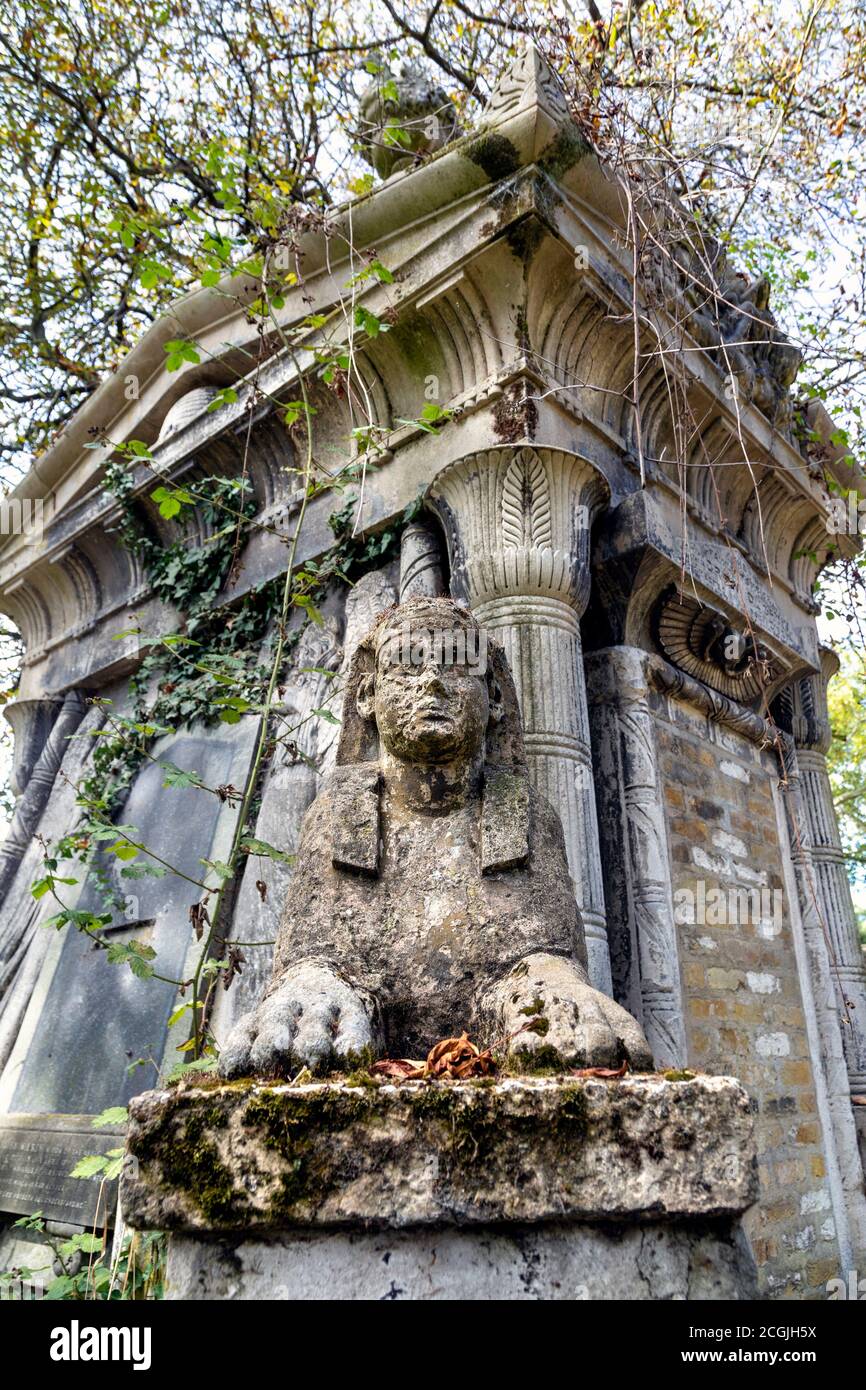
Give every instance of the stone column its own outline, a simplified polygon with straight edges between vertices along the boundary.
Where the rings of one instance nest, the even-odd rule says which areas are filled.
[[[85,713],[86,703],[84,694],[78,690],[71,690],[63,698],[59,713],[52,710],[50,733],[46,735],[45,742],[31,764],[26,783],[22,789],[10,827],[0,849],[0,902],[9,889],[23,855],[29,844],[52,790],[57,773],[68,747],[68,739],[73,736]],[[2,937],[0,937],[0,957],[2,957]],[[7,929],[15,933],[15,924]]]
[[[845,1057],[852,1096],[866,1098],[866,973],[825,758],[832,738],[827,705],[827,684],[838,668],[838,657],[826,647],[821,649],[821,673],[801,680],[791,694],[792,706],[791,729],[794,738],[805,831],[808,837],[817,905],[825,932],[830,971],[835,987]]]
[[[799,766],[800,754],[789,735],[785,740],[783,779],[778,793],[784,804],[791,842],[791,860],[785,871],[795,880],[789,890],[796,903],[806,957],[800,970],[804,1004],[814,1019],[817,1046],[826,1087],[827,1103],[844,1210],[836,1210],[837,1235],[843,1262],[862,1260],[866,1251],[866,1207],[863,1184],[863,1165],[858,1148],[857,1131],[851,1105],[849,1076],[838,1000],[833,935],[826,918],[818,862],[815,858],[810,838],[814,809],[809,804],[815,796],[814,785],[804,787]]]
[[[440,536],[434,527],[417,521],[406,526],[401,537],[399,600],[401,604],[411,597],[438,597],[444,595],[446,590],[442,572],[442,559]]]
[[[452,593],[470,605],[479,621],[504,647],[520,700],[530,774],[535,785],[558,810],[564,827],[569,866],[585,928],[591,983],[608,994],[612,991],[579,623],[589,595],[588,553],[591,522],[607,495],[607,485],[585,460],[559,450],[526,446],[488,449],[455,462],[436,477],[430,495],[444,520],[451,558]]]
[[[3,713],[13,732],[14,744],[13,762],[10,777],[11,789],[16,797],[20,797],[25,791],[36,763],[42,751],[63,704],[63,696],[49,696],[41,698],[13,701],[4,708]]]
[[[612,968],[615,997],[641,1021],[658,1066],[682,1066],[688,1061],[664,803],[656,754],[655,725],[648,701],[647,652],[623,645],[592,653],[585,659],[595,755],[598,805],[605,847]]]

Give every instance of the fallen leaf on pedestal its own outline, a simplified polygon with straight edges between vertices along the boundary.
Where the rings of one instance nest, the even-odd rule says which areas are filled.
[[[408,1059],[383,1059],[372,1064],[369,1071],[374,1075],[392,1077],[398,1079],[421,1079],[425,1073],[425,1062]]]
[[[569,1076],[610,1080],[623,1078],[627,1071],[627,1063],[624,1061],[619,1068],[615,1069],[596,1067],[583,1068],[570,1071]]]
[[[489,1075],[495,1071],[495,1062],[489,1049],[482,1051],[470,1041],[467,1034],[464,1032],[458,1037],[442,1040],[433,1047],[427,1057],[425,1073],[428,1077],[462,1079],[469,1076]]]
[[[441,1040],[430,1051],[425,1062],[412,1059],[384,1059],[373,1064],[370,1068],[370,1074],[404,1080],[437,1079],[464,1079],[468,1077],[490,1075],[497,1069],[490,1049],[481,1050],[469,1040],[468,1036],[464,1031],[460,1036]]]

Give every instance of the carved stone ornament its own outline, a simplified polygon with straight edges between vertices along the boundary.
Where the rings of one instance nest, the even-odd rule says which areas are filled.
[[[418,156],[435,152],[457,136],[459,129],[455,107],[446,92],[433,81],[421,65],[405,64],[400,70],[382,69],[362,95],[360,103],[360,126],[364,156],[382,179],[410,167]]]
[[[528,1062],[555,1058],[565,1064],[615,1065],[625,1057],[638,1070],[653,1065],[641,1028],[621,1007],[588,984],[583,924],[573,897],[561,824],[553,808],[529,783],[516,693],[503,651],[484,635],[472,614],[450,599],[419,597],[383,614],[355,653],[347,681],[336,769],[306,815],[277,942],[273,977],[258,1007],[239,1021],[220,1057],[223,1075],[295,1073],[302,1065],[321,1071],[368,1051],[420,1057],[439,1039],[467,1028],[488,1043],[500,1042]]]
[[[664,595],[659,606],[656,622],[657,639],[664,654],[676,667],[715,690],[744,705],[765,701],[788,669],[780,657],[749,634],[745,624],[735,625],[720,612],[691,595],[674,588]]]

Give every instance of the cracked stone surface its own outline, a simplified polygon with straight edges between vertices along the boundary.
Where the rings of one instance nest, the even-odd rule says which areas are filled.
[[[366,1301],[511,1300],[749,1300],[756,1297],[753,1265],[741,1233],[724,1221],[622,1228],[562,1224],[494,1230],[456,1230],[370,1233],[312,1232],[285,1235],[273,1241],[207,1242],[188,1236],[174,1236],[170,1242],[166,1295],[173,1299],[362,1300]]]
[[[508,1078],[487,1084],[469,1081],[358,1085],[339,1082],[292,1086],[237,1083],[150,1092],[132,1101],[127,1171],[121,1198],[126,1219],[134,1228],[205,1233],[240,1232],[246,1237],[296,1228],[401,1228],[440,1225],[481,1226],[497,1222],[595,1221],[637,1223],[737,1217],[755,1198],[755,1163],[749,1101],[738,1081],[703,1076],[681,1082],[639,1076],[612,1082],[579,1078]]]

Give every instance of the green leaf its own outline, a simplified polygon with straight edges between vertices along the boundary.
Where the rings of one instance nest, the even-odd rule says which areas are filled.
[[[199,364],[201,359],[194,343],[181,339],[177,339],[164,343],[164,350],[167,355],[166,367],[169,372],[177,371],[186,361],[193,364]]]
[[[131,439],[126,442],[124,447],[129,454],[137,458],[148,459],[152,458],[151,450],[145,442],[137,439]]]
[[[265,841],[251,837],[245,837],[241,842],[241,849],[248,854],[262,855],[278,862],[293,863],[296,856],[288,854],[282,851]]]
[[[229,404],[235,404],[238,400],[238,393],[234,388],[228,387],[220,390],[207,407],[207,413],[212,413],[224,405]]]
[[[312,709],[311,713],[323,719],[327,722],[338,726],[342,721],[333,712],[323,707]]]
[[[203,786],[202,780],[196,771],[186,771],[169,762],[164,762],[159,765],[163,768],[164,776],[163,786],[167,788],[174,787]]]
[[[223,881],[227,881],[233,877],[234,871],[226,862],[217,860],[209,860],[204,858],[199,861],[210,869]]]
[[[196,1009],[200,1009],[204,1007],[204,1002],[200,1000],[184,1002],[176,1008],[169,1017],[167,1026],[170,1028],[176,1025],[187,1013]]]
[[[362,306],[356,306],[354,324],[374,339],[381,333],[388,331],[388,325],[383,323],[376,315]]]
[[[294,604],[302,608],[306,613],[308,617],[317,627],[324,627],[324,620],[320,611],[315,605],[309,595],[301,594],[297,594],[292,596]]]
[[[106,1109],[92,1119],[91,1123],[94,1128],[97,1128],[108,1125],[125,1124],[128,1120],[128,1111],[126,1107],[120,1106],[115,1106]]]
[[[126,841],[118,841],[117,843],[107,848],[106,852],[114,854],[119,859],[125,862],[134,859],[137,855],[141,846],[132,845]]]
[[[161,515],[166,519],[170,519],[179,514],[184,506],[195,506],[196,499],[185,489],[177,487],[169,489],[162,487],[157,487],[151,495],[151,500],[157,504]]]
[[[124,1155],[124,1149],[110,1151],[108,1156],[109,1160],[106,1164],[104,1175],[106,1180],[112,1181],[119,1177],[123,1169]]]
[[[51,1282],[45,1293],[46,1300],[55,1301],[64,1300],[70,1292],[74,1291],[75,1287],[74,1281],[70,1276],[62,1275]]]
[[[110,944],[105,955],[109,964],[127,964],[136,977],[142,979],[150,978],[153,974],[153,969],[149,962],[156,958],[156,951],[145,943],[134,941],[127,943],[117,941]]]
[[[125,879],[136,880],[148,877],[160,878],[165,877],[167,871],[165,867],[147,862],[138,865],[128,864],[120,869],[119,876]]]
[[[106,1158],[102,1155],[88,1155],[80,1159],[71,1171],[70,1176],[79,1179],[88,1179],[102,1173],[106,1166]]]

